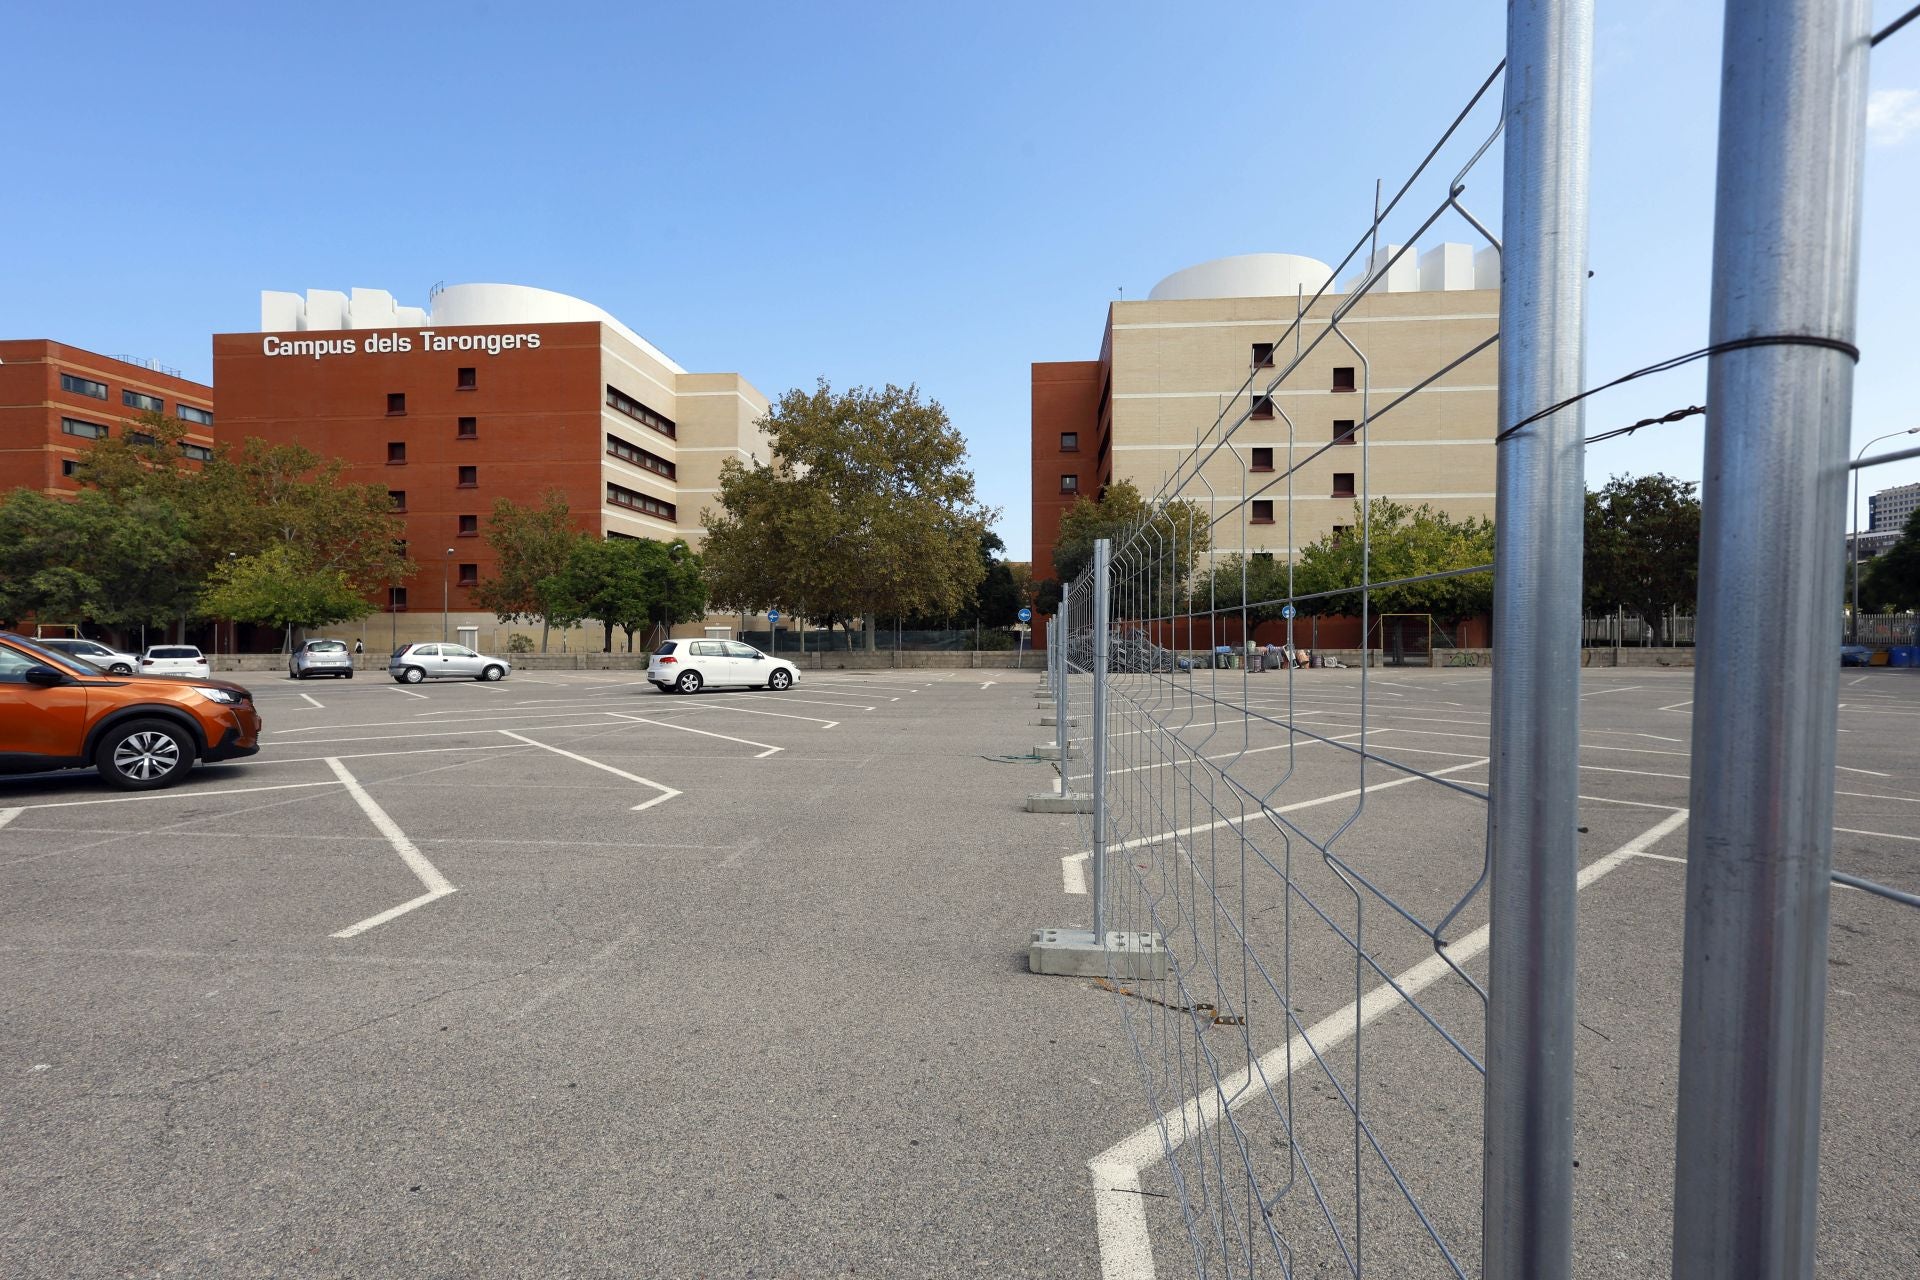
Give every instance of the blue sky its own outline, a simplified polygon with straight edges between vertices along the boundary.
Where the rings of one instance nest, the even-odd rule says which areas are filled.
[[[692,370],[738,370],[768,393],[810,383],[916,383],[952,413],[1014,556],[1028,553],[1028,363],[1094,357],[1108,299],[1143,296],[1162,275],[1213,256],[1278,249],[1337,261],[1366,224],[1375,178],[1399,179],[1502,53],[1502,4],[1048,4],[522,5],[490,4],[30,6],[14,11],[0,52],[13,183],[0,207],[0,337],[50,337],[110,353],[135,352],[208,378],[211,333],[256,328],[260,289],[381,287],[418,306],[434,282],[505,281],[557,289],[603,305]],[[1705,343],[1721,6],[1606,0],[1597,37],[1589,380],[1597,381]],[[1920,25],[1875,52],[1855,440],[1920,424],[1912,384],[1920,262]],[[1589,476],[1659,470],[1699,476],[1699,419],[1592,449]],[[1591,431],[1698,401],[1705,374],[1699,365],[1591,401]],[[1498,168],[1472,176],[1468,205],[1497,220]],[[1869,486],[1920,479],[1913,462],[1884,470]],[[1875,0],[1882,24],[1907,0]]]

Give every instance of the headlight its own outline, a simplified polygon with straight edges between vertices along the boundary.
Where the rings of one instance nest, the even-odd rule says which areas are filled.
[[[240,694],[223,688],[208,688],[202,687],[195,690],[202,697],[217,703],[232,705],[241,703],[244,699]]]

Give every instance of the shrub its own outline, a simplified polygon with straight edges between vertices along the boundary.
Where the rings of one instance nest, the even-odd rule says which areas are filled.
[[[511,633],[508,638],[506,648],[509,654],[529,654],[534,652],[534,643],[531,637],[522,633]]]

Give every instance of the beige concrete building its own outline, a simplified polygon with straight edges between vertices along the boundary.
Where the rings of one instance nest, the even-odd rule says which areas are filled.
[[[1148,497],[1160,491],[1213,506],[1220,517],[1215,546],[1286,555],[1351,522],[1360,492],[1467,516],[1494,514],[1497,349],[1490,345],[1397,406],[1393,401],[1498,332],[1497,258],[1452,243],[1407,255],[1329,332],[1330,317],[1361,281],[1358,275],[1313,305],[1291,333],[1298,306],[1331,279],[1327,265],[1294,255],[1260,254],[1205,263],[1165,278],[1145,300],[1111,303],[1098,360],[1033,365],[1033,554],[1036,576],[1048,577],[1061,513],[1080,495],[1093,497],[1115,480],[1130,480]],[[1217,440],[1223,412],[1232,440],[1195,475],[1192,460],[1197,441]]]

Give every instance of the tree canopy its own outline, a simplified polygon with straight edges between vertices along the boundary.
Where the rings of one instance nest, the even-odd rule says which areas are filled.
[[[617,537],[603,540],[582,536],[572,545],[564,570],[543,586],[543,595],[570,619],[594,618],[604,626],[604,651],[611,652],[614,629],[623,630],[630,650],[635,633],[646,627],[698,620],[705,615],[705,586],[699,558],[681,538],[665,543],[650,539]]]
[[[215,569],[200,601],[202,612],[209,616],[268,625],[289,630],[351,621],[373,612],[373,607],[342,569],[313,565],[304,551],[286,542],[276,542],[256,554],[231,560]]]
[[[472,594],[475,602],[503,622],[539,619],[542,629],[540,651],[546,652],[552,625],[570,626],[589,614],[575,612],[581,602],[569,590],[566,574],[576,546],[586,537],[574,524],[566,497],[556,489],[547,491],[538,506],[520,506],[505,498],[496,501],[484,534],[496,557],[494,574],[478,582]]]
[[[1298,601],[1298,612],[1309,615],[1354,615],[1360,611],[1360,592],[1341,590],[1361,583],[1363,562],[1370,582],[1387,582],[1492,563],[1494,550],[1493,522],[1484,517],[1457,518],[1426,504],[1411,508],[1387,498],[1374,499],[1365,512],[1357,501],[1353,509],[1353,530],[1329,533],[1304,548],[1293,572],[1294,594],[1311,598]],[[1475,573],[1400,584],[1373,590],[1368,607],[1372,613],[1428,613],[1450,624],[1491,610],[1493,585],[1491,573]],[[1253,599],[1270,602],[1284,594],[1286,566],[1270,560],[1249,566],[1250,587],[1257,582],[1262,593]],[[1238,603],[1238,568],[1232,567],[1225,591]],[[1270,604],[1259,611],[1262,619],[1279,615]],[[1364,520],[1367,527],[1365,558],[1359,530]],[[1216,573],[1216,597],[1221,584]]]
[[[1887,551],[1870,562],[1862,575],[1860,593],[1862,610],[1869,612],[1888,612],[1920,609],[1920,510],[1908,517],[1900,538]]]
[[[1691,607],[1696,598],[1701,521],[1701,507],[1694,483],[1658,474],[1639,477],[1615,476],[1599,491],[1586,494],[1584,592],[1588,609],[1607,613],[1618,607],[1636,614],[1657,630],[1656,642],[1664,644],[1667,611],[1677,606]]]
[[[855,388],[836,393],[823,378],[813,391],[789,390],[762,420],[773,459],[746,465],[733,458],[723,464],[717,505],[707,511],[703,556],[710,595],[717,606],[751,612],[781,605],[818,619],[957,615],[966,608],[985,573],[978,548],[995,513],[978,502],[962,439],[937,401],[922,400],[916,387]]]

